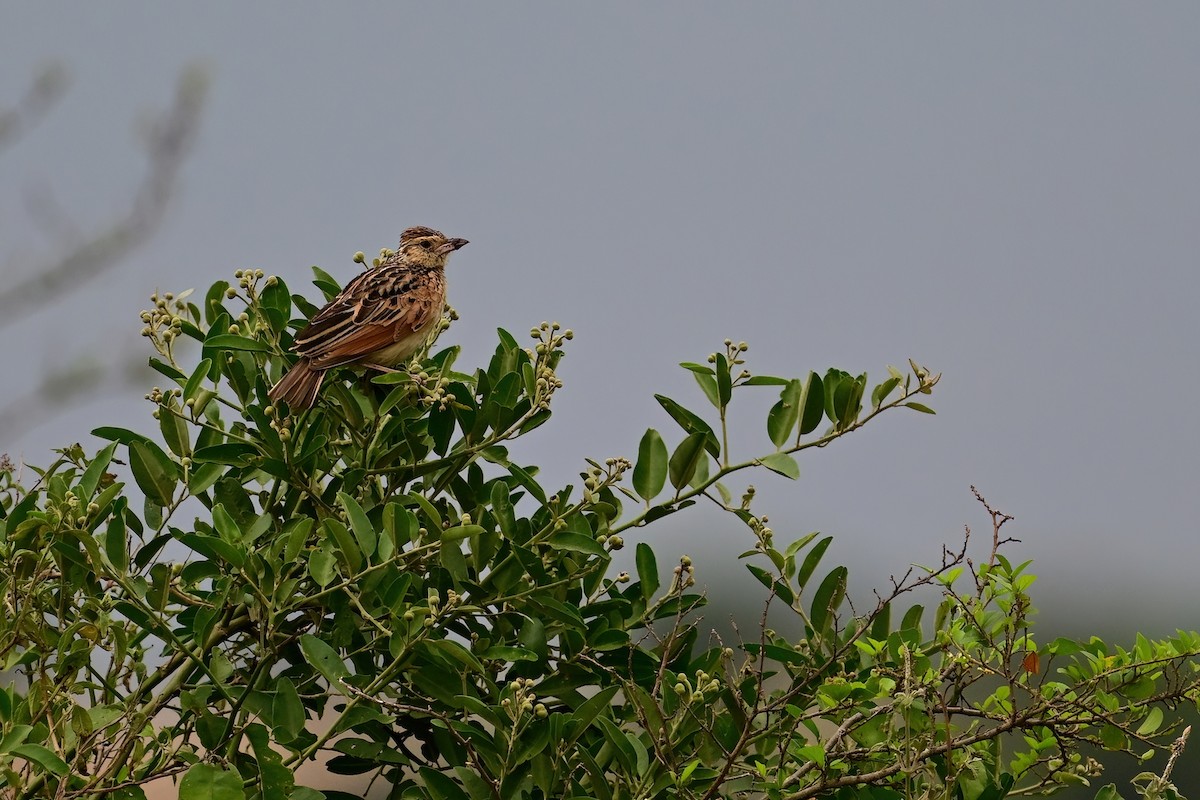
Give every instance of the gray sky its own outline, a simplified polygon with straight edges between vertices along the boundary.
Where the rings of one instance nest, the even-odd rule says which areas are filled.
[[[1194,626],[1200,426],[1187,404],[1199,394],[1196,256],[1200,248],[1200,7],[1193,4],[818,5],[812,4],[456,4],[356,7],[292,3],[183,5],[43,3],[7,5],[0,13],[0,100],[14,100],[40,62],[63,58],[76,78],[69,96],[33,137],[0,158],[0,263],[15,267],[49,246],[24,212],[22,193],[47,184],[72,217],[85,225],[106,220],[136,183],[142,164],[130,123],[145,109],[166,105],[180,68],[199,57],[212,68],[211,104],[174,208],[157,236],[113,273],[6,334],[0,406],[29,388],[43,369],[139,343],[137,314],[153,289],[204,288],[240,267],[260,267],[305,292],[311,263],[348,279],[352,252],[391,245],[406,225],[427,224],[472,241],[451,263],[451,300],[463,317],[450,333],[471,365],[490,354],[497,325],[519,334],[545,318],[575,329],[554,420],[517,450],[565,483],[589,456],[632,455],[647,425],[679,438],[651,395],[660,391],[700,410],[706,403],[677,361],[701,360],[727,337],[750,342],[752,370],[793,376],[833,366],[878,377],[911,357],[944,373],[931,417],[896,413],[832,448],[802,459],[802,481],[755,480],[780,541],[817,529],[838,536],[830,557],[849,562],[860,592],[913,561],[928,562],[969,523],[983,534],[987,522],[967,491],[972,483],[1017,519],[1010,530],[1042,579],[1035,594],[1054,618],[1083,629],[1122,617],[1148,632]],[[685,549],[698,559],[700,580],[753,581],[727,562],[751,540],[733,521],[700,512],[647,532],[665,560]],[[33,463],[99,424],[150,425],[150,409],[135,386],[34,427],[3,447]],[[766,453],[766,390],[738,435],[741,456]]]

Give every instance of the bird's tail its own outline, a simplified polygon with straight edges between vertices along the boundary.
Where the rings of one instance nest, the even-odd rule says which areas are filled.
[[[313,369],[308,358],[301,358],[292,366],[269,392],[269,396],[274,402],[285,401],[293,412],[311,408],[315,402],[324,377],[324,370]]]

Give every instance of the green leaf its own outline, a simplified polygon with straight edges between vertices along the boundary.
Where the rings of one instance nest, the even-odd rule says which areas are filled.
[[[215,484],[224,473],[224,465],[214,463],[194,465],[188,479],[188,490],[194,496],[200,496]]]
[[[144,442],[148,441],[147,437],[124,428],[105,426],[96,428],[91,431],[92,435],[111,441],[116,441],[127,446],[135,442]]]
[[[516,518],[508,485],[502,480],[497,480],[493,483],[490,493],[491,504],[496,523],[501,533],[507,538],[512,538],[516,532]]]
[[[350,673],[336,651],[324,641],[310,634],[302,634],[300,638],[300,648],[307,662],[328,681],[330,687],[337,691],[341,691],[341,679],[349,677]]]
[[[296,787],[288,797],[288,800],[339,800],[338,793],[329,790],[323,792],[307,787]],[[358,796],[349,795],[350,800],[359,800]]]
[[[637,750],[632,742],[632,734],[627,735],[622,729],[611,720],[606,717],[599,717],[597,721],[598,725],[603,732],[606,740],[612,747],[618,760],[625,771],[630,774],[636,774],[638,765]]]
[[[879,408],[888,395],[898,386],[901,380],[899,376],[893,375],[876,386],[872,392],[872,403],[874,408]]]
[[[94,731],[102,731],[120,720],[125,719],[126,712],[124,708],[118,705],[107,705],[105,706],[92,706],[87,709],[91,724]]]
[[[574,743],[597,718],[603,712],[609,709],[612,699],[620,689],[620,685],[611,685],[601,690],[578,706],[570,718],[564,744],[568,746]]]
[[[705,433],[705,447],[714,458],[719,458],[720,452],[720,444],[710,425],[698,416],[666,396],[656,394],[655,398],[674,420],[688,433]]]
[[[688,485],[693,488],[699,490],[708,482],[710,475],[710,460],[705,453],[698,461],[696,468],[692,476],[688,481]]]
[[[214,283],[210,288],[206,296],[203,309],[205,321],[210,325],[214,323],[222,314],[227,314],[222,303],[226,296],[226,291],[229,287],[229,282],[222,280]]]
[[[456,766],[455,773],[463,784],[471,800],[492,800],[494,797],[491,785],[470,768],[465,766]]]
[[[649,604],[660,585],[660,579],[654,551],[646,542],[638,542],[636,549],[636,568],[640,583],[641,591],[644,600]]]
[[[549,724],[533,725],[521,736],[519,744],[513,752],[511,762],[514,766],[525,763],[543,751],[550,742],[551,734]]]
[[[215,528],[225,542],[238,543],[242,541],[242,533],[237,523],[228,512],[223,503],[218,503],[212,509],[213,523]]]
[[[778,448],[782,448],[788,441],[799,420],[803,390],[803,384],[797,379],[788,382],[781,392],[780,399],[771,409],[768,414],[767,423],[768,434],[773,444]]]
[[[208,358],[204,358],[199,363],[185,384],[182,398],[185,403],[190,399],[194,400],[196,399],[204,381],[208,375],[212,367],[212,360]]]
[[[920,630],[921,620],[923,615],[924,607],[920,605],[913,605],[905,614],[902,620],[899,630]]]
[[[9,752],[39,766],[44,770],[56,776],[66,775],[69,771],[69,767],[65,761],[54,752],[43,745],[30,743],[14,746]]]
[[[157,358],[151,357],[148,362],[149,366],[156,371],[175,382],[182,384],[187,376],[171,364],[164,362]]]
[[[315,582],[323,588],[329,585],[336,576],[336,556],[328,545],[311,553],[308,559],[308,571]]]
[[[539,660],[545,660],[549,654],[545,625],[541,619],[535,616],[527,616],[522,624],[518,637],[518,642],[521,647],[535,654]]]
[[[471,524],[451,527],[442,532],[439,538],[443,541],[458,541],[473,536],[479,535],[486,532],[486,529],[479,525]]]
[[[419,770],[426,789],[432,800],[470,800],[467,794],[448,775],[425,766],[420,766]]]
[[[834,614],[841,604],[845,596],[848,573],[846,567],[840,566],[830,572],[821,583],[814,597],[810,614],[810,619],[815,636],[821,637],[834,621]]]
[[[916,402],[910,401],[903,404],[906,407],[911,408],[922,413],[933,415],[937,412],[926,405]]]
[[[139,487],[147,497],[159,505],[165,507],[171,505],[175,488],[177,472],[175,465],[161,448],[149,441],[134,441],[129,444],[130,468]]]
[[[666,480],[668,464],[668,452],[661,436],[655,429],[649,428],[643,436],[639,445],[637,462],[633,470],[632,480],[634,489],[640,497],[648,503],[662,491]]]
[[[356,540],[351,535],[348,528],[340,520],[330,517],[322,521],[322,525],[327,541],[331,542],[342,555],[349,575],[357,573],[363,567],[363,557]]]
[[[192,455],[193,463],[216,463],[234,466],[244,466],[250,464],[253,456],[259,455],[258,449],[249,443],[241,442],[229,442],[198,448]]]
[[[730,372],[730,366],[724,354],[719,353],[715,355],[715,364],[714,368],[716,376],[719,403],[718,407],[721,408],[728,406],[731,400],[732,386],[732,382]]]
[[[805,383],[800,403],[801,410],[800,423],[800,435],[808,434],[817,428],[820,424],[825,410],[824,391],[821,377],[815,372],[810,372],[808,379]]]
[[[274,690],[272,694],[271,713],[271,725],[276,738],[281,744],[294,741],[305,728],[306,716],[302,702],[293,682],[285,676],[280,676],[274,679]]]
[[[91,461],[78,482],[78,489],[75,495],[84,502],[89,501],[93,496],[112,459],[117,445],[113,443],[101,449]]]
[[[104,537],[105,555],[120,575],[128,571],[128,544],[127,533],[122,516],[114,514],[109,520]]]
[[[1102,726],[1099,733],[1099,737],[1102,744],[1106,749],[1114,751],[1124,750],[1130,746],[1128,739],[1121,729],[1111,724],[1107,724]]]
[[[235,769],[222,769],[214,765],[201,762],[191,766],[179,783],[179,800],[245,800],[246,795],[242,787],[242,779]]]
[[[264,310],[274,312],[270,315],[273,328],[277,317],[286,325],[292,306],[292,301],[286,282],[275,276],[264,285],[259,295],[259,301]],[[276,330],[282,330],[281,326]]]
[[[0,753],[11,753],[13,748],[20,744],[28,738],[34,727],[24,724],[14,724],[4,736],[4,739],[0,739]]]
[[[747,564],[746,567],[764,587],[775,592],[782,600],[790,605],[794,600],[794,594],[789,586],[785,583],[769,573],[764,569],[753,564]]]
[[[714,373],[713,367],[693,362],[682,362],[678,365],[696,374],[703,374],[712,377]]]
[[[810,550],[797,574],[797,583],[802,589],[806,586],[809,579],[832,541],[833,536],[827,536],[822,539]]]
[[[669,462],[669,468],[670,480],[673,487],[679,490],[688,484],[696,470],[701,459],[705,457],[706,434],[702,432],[696,432],[688,435],[676,449]]]
[[[240,567],[245,563],[246,555],[245,549],[218,537],[189,533],[178,536],[179,541],[193,550],[219,562],[227,563],[236,567]]]
[[[1163,719],[1163,710],[1156,706],[1151,708],[1146,718],[1137,730],[1138,736],[1148,736],[1153,734],[1158,730],[1162,723]]]
[[[593,537],[568,530],[564,530],[555,533],[548,540],[551,545],[557,549],[585,553],[591,555],[604,556],[606,552],[601,544]]]
[[[332,299],[335,295],[339,293],[341,287],[337,281],[325,271],[315,265],[310,268],[314,274],[314,278],[313,283],[325,294],[327,299]]]
[[[164,439],[171,451],[181,458],[189,454],[190,447],[188,425],[182,417],[180,408],[175,401],[171,400],[169,404],[159,407],[159,426]]]
[[[377,535],[365,512],[354,498],[344,492],[339,492],[337,496],[340,503],[347,514],[351,529],[357,540],[359,548],[364,556],[368,558],[375,553],[377,544]]]
[[[460,540],[452,540],[443,538],[439,544],[440,563],[450,574],[455,581],[460,583],[468,579],[468,570],[465,557],[461,549]]]
[[[235,334],[217,334],[207,338],[204,343],[205,348],[214,348],[220,350],[229,350],[255,352],[270,353],[272,348],[267,343]]]
[[[479,654],[479,658],[486,660],[497,660],[506,662],[529,661],[537,661],[538,657],[535,653],[524,648],[507,646],[493,646]]]
[[[401,371],[401,372],[382,373],[375,375],[371,378],[371,383],[379,385],[388,385],[407,384],[412,383],[412,377],[409,373]]]
[[[466,667],[469,672],[476,673],[485,673],[485,667],[479,659],[462,645],[456,642],[448,640],[430,640],[425,645],[432,653],[436,654],[441,662],[446,664],[456,670],[460,670],[460,665]]]
[[[283,765],[282,756],[272,748],[266,727],[260,723],[250,723],[244,730],[253,750],[257,764],[263,798],[282,798],[288,796],[295,787],[293,771]]]
[[[705,372],[701,372],[693,370],[693,377],[707,398],[715,408],[720,408],[720,400],[718,384],[711,371]]]
[[[796,481],[800,477],[800,472],[798,464],[792,456],[786,453],[778,452],[758,459],[758,463],[777,473]]]
[[[861,408],[861,399],[865,384],[866,376],[854,377],[840,370],[830,369],[825,377],[825,412],[837,429],[845,429],[854,422]]]
[[[548,500],[543,489],[536,481],[532,472],[515,464],[513,464],[508,467],[510,473],[519,481],[520,485],[527,489],[538,502],[545,505]]]

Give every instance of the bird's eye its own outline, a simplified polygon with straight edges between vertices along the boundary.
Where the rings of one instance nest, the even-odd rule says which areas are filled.
[[[433,247],[433,242],[426,240],[421,243],[421,247],[427,250],[431,250]]]

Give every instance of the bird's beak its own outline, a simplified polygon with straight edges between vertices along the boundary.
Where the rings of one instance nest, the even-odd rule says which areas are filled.
[[[461,238],[454,238],[449,240],[437,248],[436,252],[440,254],[447,254],[457,250],[469,243],[468,240]]]

